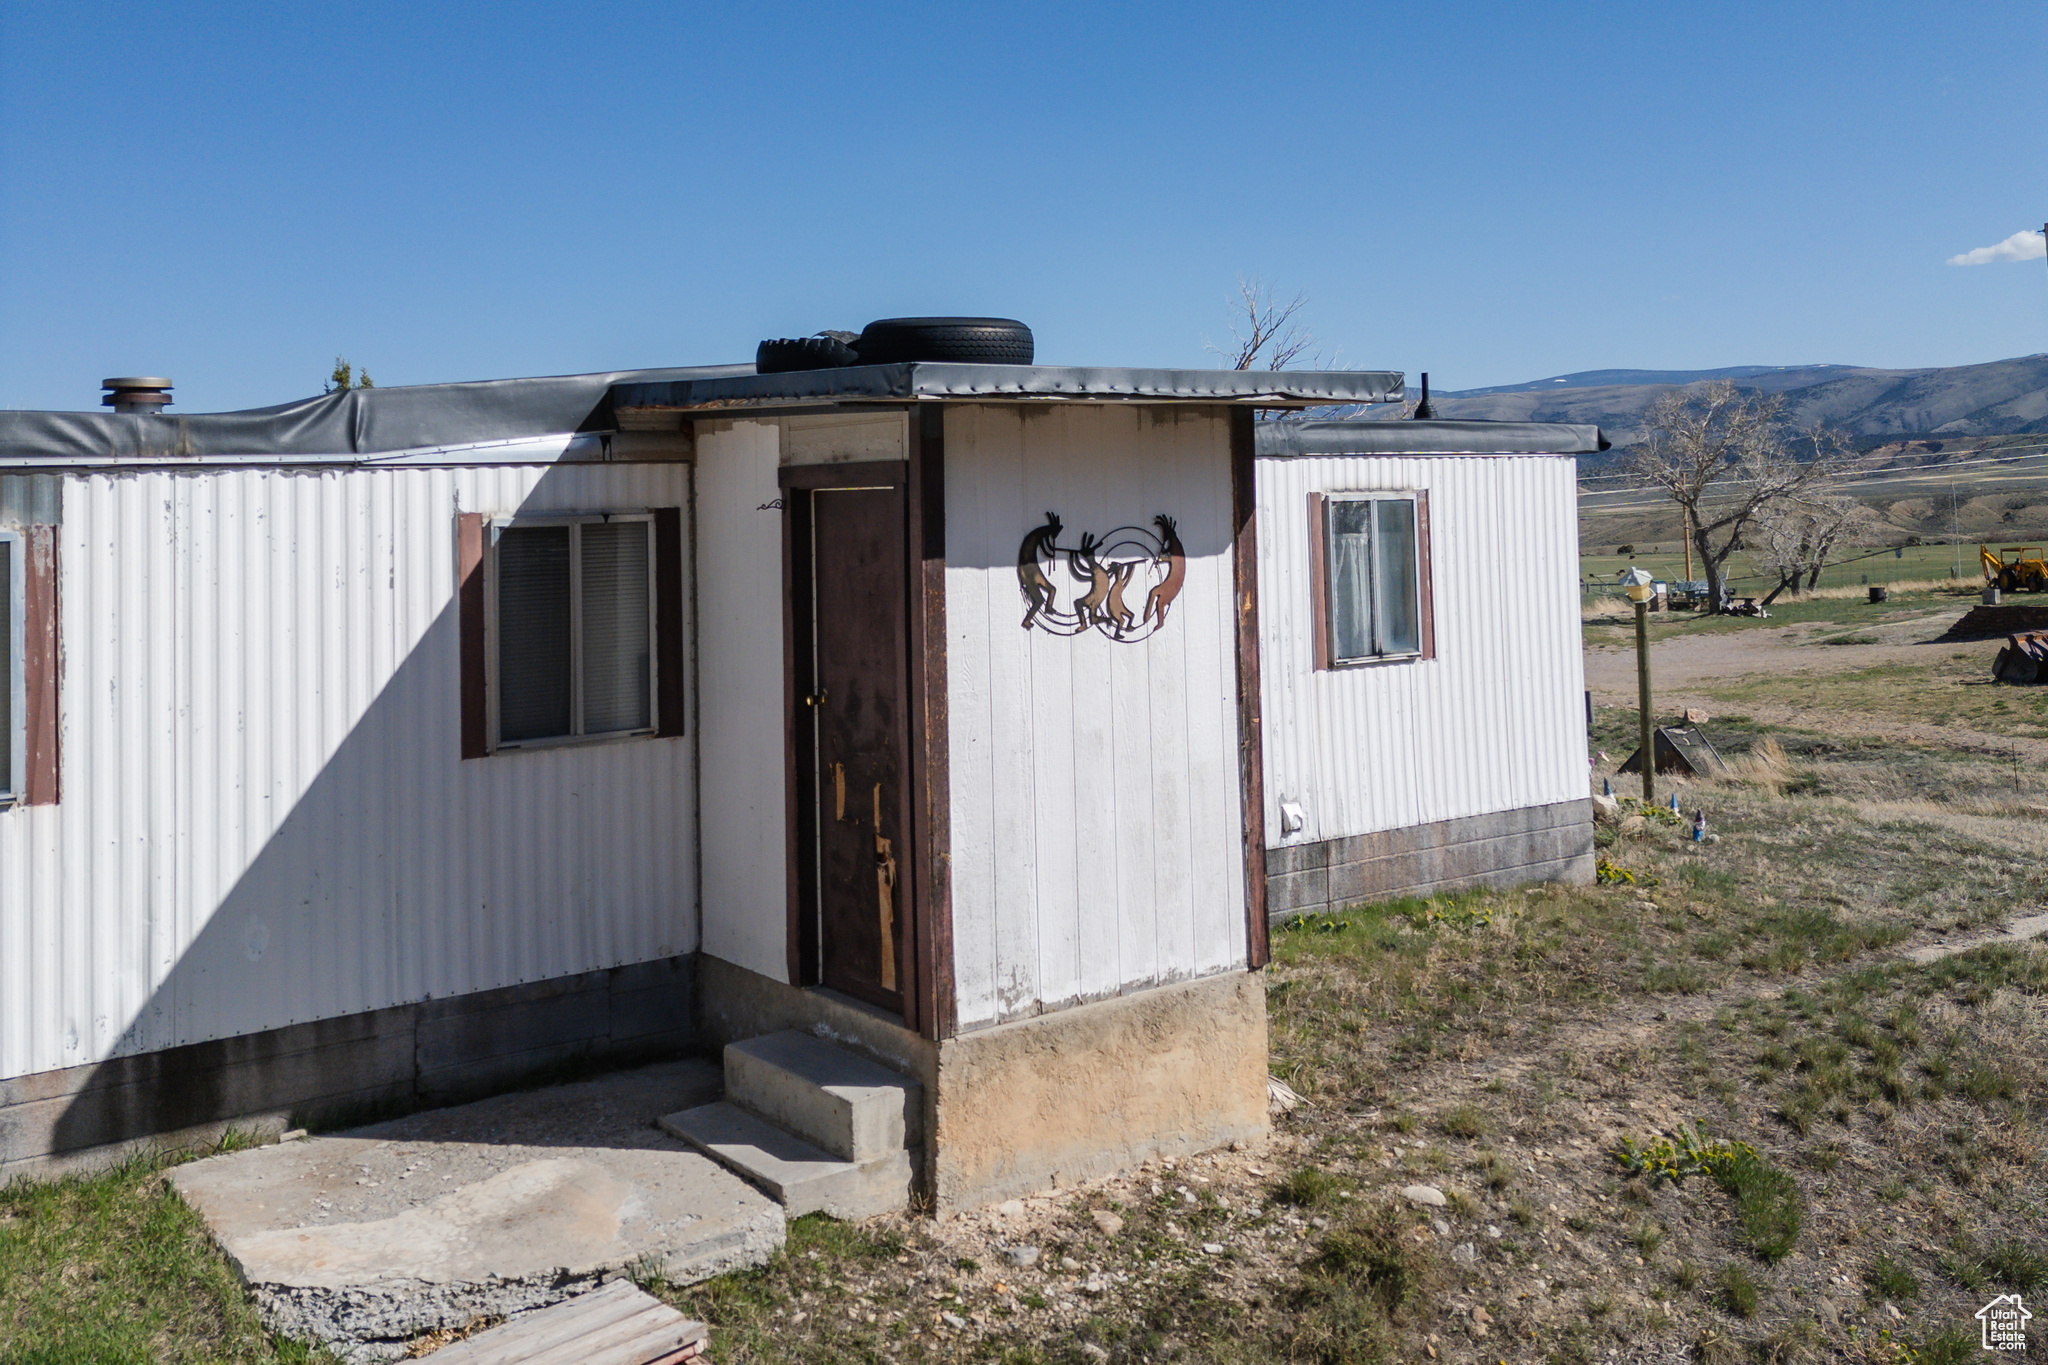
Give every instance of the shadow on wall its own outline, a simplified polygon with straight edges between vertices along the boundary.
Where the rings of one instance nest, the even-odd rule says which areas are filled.
[[[341,673],[419,590],[378,567],[355,577],[366,598],[271,635],[269,656],[242,662],[258,698],[269,687],[273,710],[264,726],[230,699],[191,697],[191,755],[218,763],[217,774],[179,774],[175,837],[189,870],[166,900],[188,899],[178,915],[152,907],[148,935],[167,937],[165,919],[203,924],[125,1031],[116,1059],[0,1084],[0,1163],[258,1116],[320,1121],[472,1099],[536,1077],[561,1077],[596,1059],[670,1055],[690,1041],[690,954],[696,945],[690,748],[685,738],[642,738],[461,760],[461,622],[453,600],[441,609],[243,870],[222,892],[203,884],[211,860],[230,870],[243,843],[234,822],[291,784],[294,725],[317,725]],[[316,683],[285,697],[267,678],[310,656],[324,661]],[[522,510],[564,510],[551,469],[521,501]],[[455,509],[441,505],[439,541],[453,560]],[[334,563],[296,562],[302,575],[339,574]],[[277,582],[275,598],[292,602],[295,584]]]

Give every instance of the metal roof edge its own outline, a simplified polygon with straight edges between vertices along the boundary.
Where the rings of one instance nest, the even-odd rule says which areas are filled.
[[[1398,401],[1405,392],[1402,372],[1350,371],[1242,371],[949,364],[914,362],[894,365],[845,367],[762,375],[616,384],[611,391],[614,411],[656,411],[706,415],[777,407],[796,402],[903,402],[921,399],[1044,401],[1235,402],[1277,406]]]
[[[1346,419],[1318,421],[1276,421],[1259,423],[1254,432],[1256,455],[1266,458],[1360,455],[1444,456],[1525,455],[1572,456],[1599,453],[1612,445],[1594,424],[1504,422],[1477,420],[1392,420]]]

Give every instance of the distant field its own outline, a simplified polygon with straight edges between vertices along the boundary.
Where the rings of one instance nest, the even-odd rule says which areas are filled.
[[[1848,551],[1847,561],[1824,568],[1819,585],[1823,588],[1949,579],[1959,553],[1946,544],[1908,547],[1902,551],[1861,549]],[[1683,548],[1674,540],[1638,545],[1640,553],[1626,557],[1614,555],[1612,542],[1581,551],[1581,578],[1587,594],[1613,593],[1616,577],[1633,563],[1670,582],[1685,578]],[[1730,561],[1728,581],[1739,595],[1760,595],[1776,584],[1755,574],[1740,552]],[[1960,549],[1961,586],[1973,589],[1982,580],[1975,542]],[[1695,561],[1692,577],[1703,580],[1704,572]]]
[[[1978,575],[1977,545],[2048,544],[2048,460],[2037,456],[1999,464],[1968,464],[1951,472],[1942,467],[1830,482],[1830,490],[1855,496],[1874,514],[1875,526],[1859,536],[1864,546],[1847,554],[1886,550],[1915,537],[1929,544],[1906,549],[1904,559],[1881,563],[1874,558],[1827,571],[1821,586],[1859,586],[1867,573],[1870,583],[1944,577],[1960,562],[1961,575],[1974,581]],[[1627,542],[1643,548],[1644,566],[1669,577],[1682,576],[1681,523],[1675,504],[1642,488],[1619,488],[1598,480],[1582,485],[1579,506],[1581,552],[1587,572],[1604,572],[1610,579],[1619,566],[1611,552]],[[1758,582],[1740,551],[1731,565],[1734,576],[1748,575],[1747,587]]]

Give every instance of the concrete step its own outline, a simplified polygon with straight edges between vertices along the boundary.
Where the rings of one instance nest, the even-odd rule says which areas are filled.
[[[788,1030],[729,1044],[724,1051],[725,1098],[846,1161],[865,1162],[921,1144],[921,1086],[914,1080],[807,1033]]]
[[[851,1220],[903,1209],[908,1204],[912,1166],[909,1152],[901,1147],[860,1162],[846,1161],[727,1101],[668,1114],[658,1120],[659,1127],[756,1184],[781,1203],[789,1217],[816,1211]]]

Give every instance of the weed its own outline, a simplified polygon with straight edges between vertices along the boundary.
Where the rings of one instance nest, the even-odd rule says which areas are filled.
[[[1831,1173],[1838,1167],[1842,1155],[1841,1148],[1836,1144],[1831,1143],[1808,1150],[1806,1160],[1813,1168],[1823,1173]]]
[[[1702,1278],[1701,1268],[1691,1261],[1680,1261],[1671,1271],[1672,1282],[1681,1290],[1690,1292],[1697,1288]]]
[[[1909,1358],[1917,1365],[1969,1365],[1981,1358],[1979,1339],[1959,1328],[1944,1329],[1925,1339]]]
[[[1440,1119],[1438,1125],[1443,1132],[1450,1136],[1465,1139],[1474,1139],[1485,1135],[1491,1129],[1486,1116],[1473,1105],[1461,1104],[1446,1112]]]
[[[2021,1294],[2037,1292],[2048,1282],[2048,1255],[2043,1249],[2012,1241],[1995,1246],[1981,1255],[1980,1262],[1989,1280]]]
[[[1462,1218],[1472,1218],[1478,1216],[1480,1209],[1478,1201],[1468,1193],[1461,1190],[1451,1189],[1444,1191],[1448,1209]]]
[[[1962,1078],[1961,1089],[1968,1098],[1980,1105],[1996,1100],[2012,1099],[2014,1092],[2013,1079],[1998,1068],[1986,1062],[1979,1062],[1970,1066]]]
[[[1495,1191],[1505,1190],[1513,1181],[1517,1172],[1514,1165],[1497,1153],[1488,1152],[1478,1168],[1486,1187]]]
[[[1631,1239],[1641,1256],[1646,1259],[1652,1256],[1663,1243],[1665,1236],[1664,1229],[1654,1224],[1646,1223],[1639,1226],[1632,1235]]]
[[[1717,1281],[1718,1296],[1724,1308],[1732,1314],[1745,1319],[1753,1317],[1757,1311],[1759,1294],[1757,1285],[1746,1269],[1739,1263],[1732,1262],[1724,1266]]]
[[[1525,1197],[1517,1197],[1510,1205],[1509,1216],[1519,1226],[1525,1228],[1533,1226],[1537,1220],[1537,1212],[1535,1206]]]
[[[1340,1193],[1349,1183],[1317,1167],[1302,1167],[1275,1184],[1269,1195],[1275,1203],[1308,1209],[1319,1208],[1336,1200]]]
[[[1917,1297],[1920,1291],[1918,1279],[1907,1265],[1886,1253],[1880,1253],[1866,1271],[1865,1280],[1875,1298],[1897,1302],[1903,1302]]]

